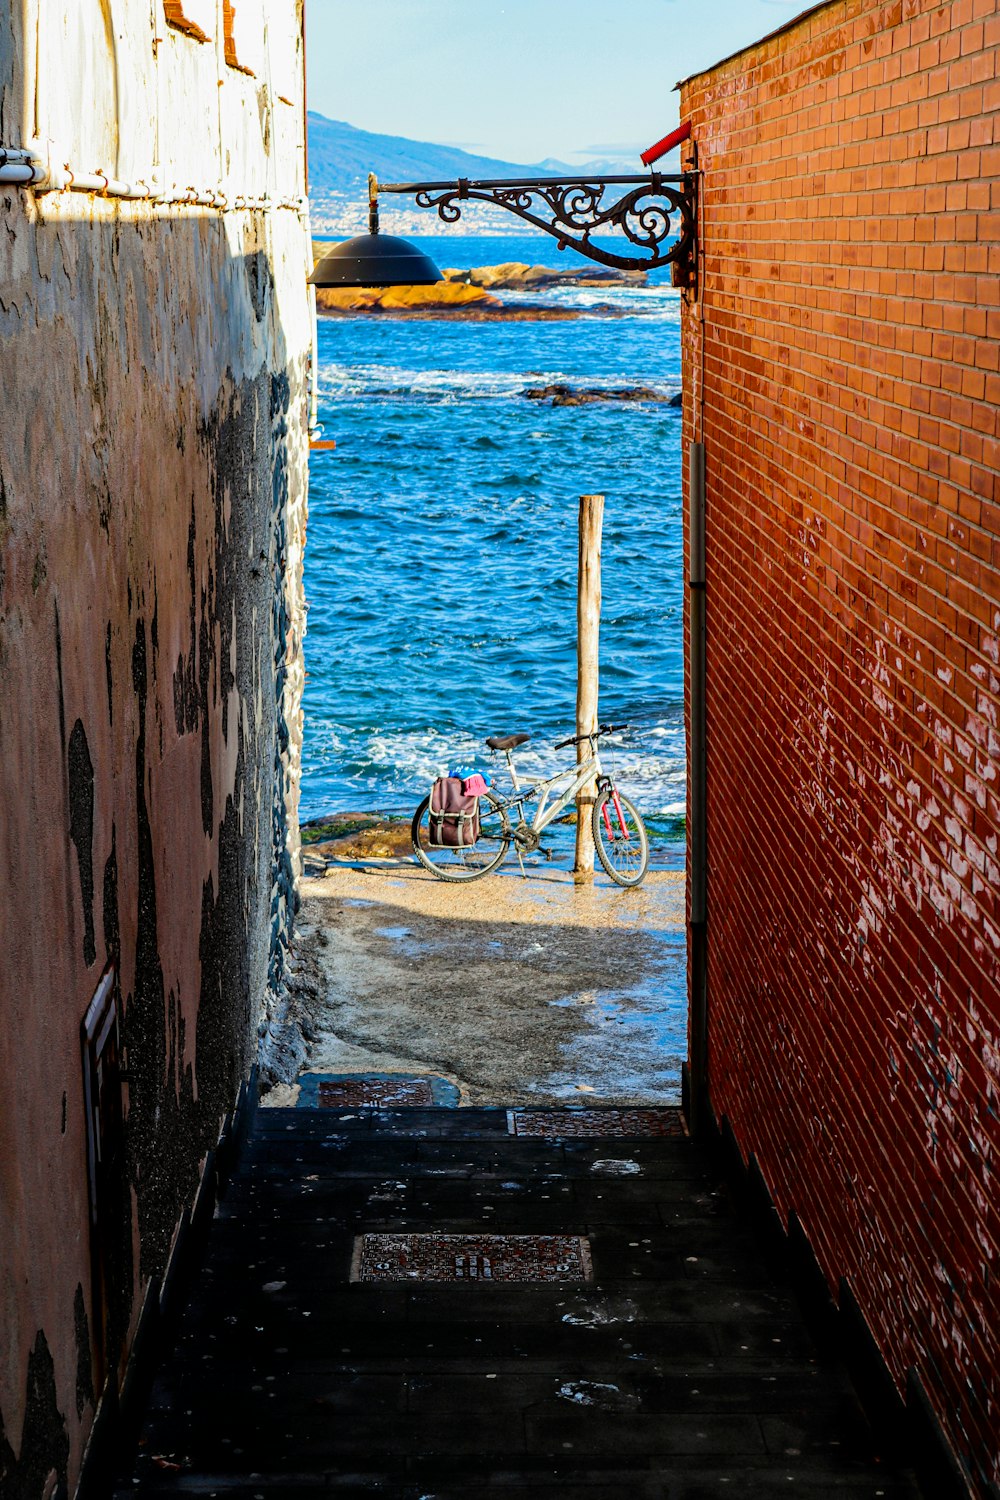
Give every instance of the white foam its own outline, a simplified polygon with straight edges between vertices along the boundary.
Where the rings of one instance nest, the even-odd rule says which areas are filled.
[[[311,755],[322,765],[339,764],[339,779],[353,783],[355,799],[363,802],[373,792],[381,805],[375,811],[414,807],[436,777],[459,767],[481,767],[505,796],[511,789],[503,756],[491,757],[480,734],[468,731],[357,729],[334,723],[318,725],[313,714],[314,732]],[[601,743],[604,767],[613,769],[623,792],[648,816],[683,816],[686,803],[676,797],[687,776],[683,723],[678,719],[640,728],[626,738],[618,734]],[[537,737],[514,753],[520,783],[525,787],[573,767],[572,749],[554,750],[552,741],[571,732],[571,725]],[[507,725],[489,726],[492,732],[505,731]]]
[[[603,287],[569,287],[553,288],[531,295],[540,305],[558,306],[586,311],[596,307],[607,306],[626,314],[640,316],[645,320],[680,322],[681,292],[670,288],[654,286],[636,287],[610,285]]]
[[[561,370],[521,372],[475,371],[440,368],[422,370],[377,363],[343,363],[321,360],[319,368],[319,391],[324,399],[349,399],[353,397],[414,398],[448,400],[503,399],[522,399],[524,390],[555,384],[612,390],[635,382],[626,375],[573,375]],[[643,384],[665,398],[673,396],[680,389],[678,381],[644,381]]]

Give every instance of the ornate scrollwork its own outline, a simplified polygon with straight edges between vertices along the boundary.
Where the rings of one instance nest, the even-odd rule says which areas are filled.
[[[435,209],[443,222],[454,225],[461,217],[464,203],[474,201],[503,208],[598,263],[626,270],[648,270],[672,264],[676,285],[690,285],[693,279],[696,236],[695,175],[669,178],[653,173],[641,177],[520,179],[442,183],[381,185],[382,192],[412,192],[419,207]],[[644,255],[620,255],[592,243],[592,235],[618,230]],[[628,192],[605,205],[604,198],[609,188],[628,185]]]

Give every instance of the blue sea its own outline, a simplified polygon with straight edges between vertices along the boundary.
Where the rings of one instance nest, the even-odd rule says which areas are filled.
[[[342,811],[411,812],[435,776],[456,766],[492,769],[484,737],[523,730],[533,737],[516,758],[525,779],[552,774],[568,760],[552,743],[574,731],[578,496],[605,493],[600,709],[602,718],[630,725],[606,747],[623,787],[647,817],[656,865],[675,867],[683,860],[685,761],[683,706],[680,411],[664,404],[603,403],[560,408],[524,398],[525,388],[558,382],[603,387],[646,385],[668,396],[680,390],[680,295],[660,272],[643,288],[562,289],[530,295],[530,302],[583,309],[611,303],[623,317],[586,316],[568,322],[464,322],[453,318],[323,317],[319,320],[320,420],[337,451],[312,454],[305,582],[308,604],[302,818]],[[541,234],[505,236],[413,236],[443,266],[467,267],[517,261],[554,266],[589,264]],[[503,292],[504,301],[528,302],[529,295]],[[559,850],[568,856],[571,831],[563,831]]]

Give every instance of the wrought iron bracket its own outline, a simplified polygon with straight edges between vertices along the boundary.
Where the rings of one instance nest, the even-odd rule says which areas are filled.
[[[689,289],[697,284],[697,171],[671,176],[653,172],[638,176],[547,177],[383,184],[369,177],[370,197],[377,218],[377,194],[381,192],[412,196],[418,207],[436,209],[440,220],[450,225],[460,220],[464,203],[478,202],[504,209],[555,238],[561,249],[569,246],[594,262],[619,269],[645,271],[671,265],[673,285]],[[592,243],[591,235],[618,230],[642,254],[620,255]],[[628,188],[621,196],[604,199],[608,190],[618,187]]]

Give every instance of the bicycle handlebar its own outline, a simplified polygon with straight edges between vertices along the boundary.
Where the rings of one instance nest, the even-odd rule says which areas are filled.
[[[620,731],[629,728],[628,724],[605,724],[600,726],[593,733],[570,737],[556,744],[552,747],[557,750],[589,740],[595,739],[607,733]]]

